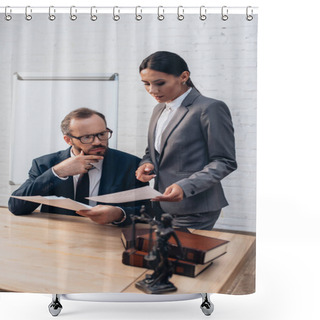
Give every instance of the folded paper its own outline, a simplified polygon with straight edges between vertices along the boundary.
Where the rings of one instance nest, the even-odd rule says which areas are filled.
[[[65,209],[77,211],[80,210],[87,210],[93,207],[73,200],[68,198],[63,197],[51,196],[11,196],[14,198],[21,199],[19,200],[29,201],[37,203]]]
[[[120,192],[109,194],[91,197],[87,197],[87,199],[94,201],[105,203],[122,203],[142,200],[155,198],[156,197],[162,195],[161,193],[154,189],[149,186],[145,186],[145,187],[138,188]]]

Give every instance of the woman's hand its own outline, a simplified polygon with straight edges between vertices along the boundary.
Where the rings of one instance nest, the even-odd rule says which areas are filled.
[[[152,163],[146,163],[142,165],[136,170],[136,177],[139,181],[144,182],[148,182],[156,176],[157,175],[153,174],[154,166]]]
[[[150,200],[155,201],[161,201],[174,202],[178,202],[182,200],[184,195],[183,189],[178,185],[177,184],[173,184],[166,188],[166,189],[162,196],[159,196]]]

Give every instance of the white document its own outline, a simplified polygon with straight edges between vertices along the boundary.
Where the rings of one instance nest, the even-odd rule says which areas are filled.
[[[65,209],[77,211],[80,210],[87,210],[92,208],[91,206],[78,202],[68,198],[63,197],[51,196],[11,196],[14,198],[21,199],[19,200],[29,201],[37,203]]]
[[[85,198],[94,201],[105,203],[122,203],[141,200],[150,199],[154,198],[163,194],[154,189],[149,186],[145,186],[145,187],[138,188],[120,192],[109,194],[91,197],[89,197]]]

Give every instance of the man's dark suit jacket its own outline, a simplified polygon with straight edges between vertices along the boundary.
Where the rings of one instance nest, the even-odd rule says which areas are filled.
[[[70,147],[68,149],[40,157],[33,160],[31,168],[29,172],[29,178],[12,194],[16,196],[29,196],[38,195],[47,196],[51,195],[62,196],[67,198],[74,199],[74,190],[73,177],[71,176],[66,180],[60,179],[53,174],[52,167],[57,164],[70,157]],[[98,195],[108,194],[145,186],[146,184],[139,181],[135,178],[135,172],[138,166],[140,159],[130,154],[109,148],[106,153],[103,162],[99,191]],[[38,204],[13,198],[10,198],[8,204],[9,210],[16,215],[23,215],[32,213],[38,206]],[[139,214],[141,203],[134,203],[116,204],[126,211],[127,219],[121,225],[127,224],[131,222],[130,218],[130,214]],[[78,215],[73,211],[45,205],[41,205],[41,211],[44,212],[71,215]]]

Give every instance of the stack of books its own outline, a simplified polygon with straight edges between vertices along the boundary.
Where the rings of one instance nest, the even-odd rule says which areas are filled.
[[[181,248],[180,250],[173,237],[169,238],[169,260],[173,263],[174,269],[174,273],[190,277],[195,277],[210,266],[214,260],[224,255],[227,251],[227,246],[229,241],[190,233],[189,231],[175,230],[181,244]],[[149,229],[136,229],[135,239],[132,238],[132,228],[122,229],[121,238],[122,242],[126,250],[123,253],[122,258],[122,262],[127,265],[146,268],[150,268],[148,261],[144,259],[155,242],[156,236],[154,230],[152,233],[150,245],[150,238]]]

